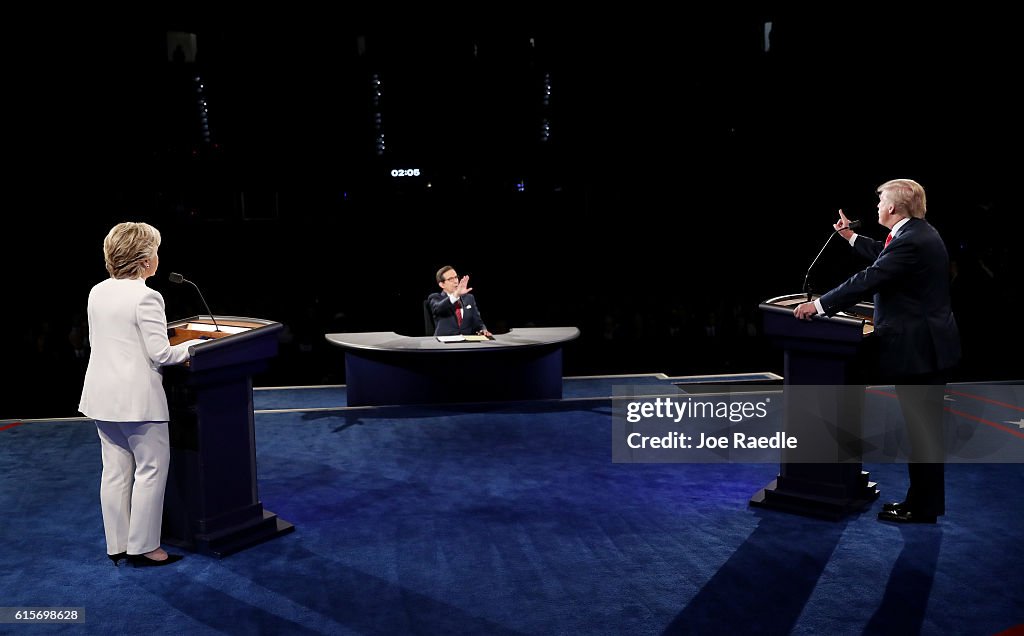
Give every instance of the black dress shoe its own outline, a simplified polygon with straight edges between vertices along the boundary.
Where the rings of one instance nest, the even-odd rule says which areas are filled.
[[[884,511],[895,511],[907,508],[906,502],[905,501],[901,502],[896,502],[886,503],[882,506]]]
[[[127,555],[127,560],[135,567],[154,567],[167,565],[181,560],[184,556],[176,554],[168,554],[167,558],[163,560],[157,560],[151,559],[143,555]]]
[[[107,554],[108,558],[112,561],[115,567],[118,567],[119,561],[123,560],[127,558],[127,553],[125,552],[114,554]]]
[[[905,509],[900,509],[896,510],[884,510],[878,513],[878,520],[900,523],[918,523],[935,524],[937,520],[936,515],[929,515],[915,512]]]

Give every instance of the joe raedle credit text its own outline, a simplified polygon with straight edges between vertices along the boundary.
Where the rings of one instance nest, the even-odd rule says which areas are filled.
[[[800,441],[798,437],[783,430],[779,396],[759,394],[667,397],[617,396],[613,402],[613,462],[713,463],[722,462],[779,462],[779,450],[799,448]]]
[[[934,462],[937,451],[943,463],[1024,463],[1024,383],[982,384],[947,385],[942,416],[929,422],[928,439],[933,453],[926,458],[914,453],[898,393],[892,385],[786,385],[757,387],[734,385],[691,387],[678,384],[679,394],[667,394],[665,385],[614,386],[612,401],[612,461],[622,463],[864,463]],[[902,385],[901,390],[912,392],[931,388]]]

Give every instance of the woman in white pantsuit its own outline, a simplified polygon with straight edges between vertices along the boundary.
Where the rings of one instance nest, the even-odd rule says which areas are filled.
[[[166,565],[182,558],[178,555],[170,555],[160,547],[163,502],[169,462],[168,407],[162,383],[162,366],[187,361],[191,342],[171,346],[168,340],[163,296],[144,282],[157,271],[160,232],[146,223],[121,223],[110,230],[103,243],[105,266],[111,277],[92,287],[88,301],[89,336],[91,349],[79,410],[96,421],[102,450],[101,506],[109,558],[116,564],[125,557],[134,565]]]

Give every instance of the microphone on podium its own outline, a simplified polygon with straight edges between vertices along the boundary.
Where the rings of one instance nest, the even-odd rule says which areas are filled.
[[[172,272],[168,277],[169,281],[176,284],[186,283],[193,286],[196,290],[208,313],[215,327],[215,331],[219,332],[220,330],[216,320],[197,285],[191,281],[184,278],[181,274]]]
[[[841,230],[835,230],[831,233],[821,249],[809,267],[805,275],[803,290],[807,295],[807,300],[809,303],[812,299],[812,291],[809,284],[809,277],[813,269],[829,243],[833,237],[841,231],[857,229],[861,226],[861,220],[851,220],[846,227]]]

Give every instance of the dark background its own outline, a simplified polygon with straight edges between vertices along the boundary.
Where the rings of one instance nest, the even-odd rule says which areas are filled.
[[[258,385],[344,383],[342,352],[323,341],[326,331],[390,331],[421,335],[421,303],[439,266],[450,263],[471,280],[489,327],[576,325],[583,335],[565,351],[566,375],[651,372],[678,374],[781,370],[781,355],[759,337],[759,301],[798,290],[839,209],[865,221],[865,233],[881,239],[886,231],[875,223],[875,187],[893,177],[915,178],[928,190],[929,219],[946,238],[953,266],[955,307],[966,351],[958,379],[992,380],[1019,376],[1020,257],[1014,229],[1020,128],[1012,20],[996,13],[822,13],[774,9],[585,15],[557,18],[523,9],[515,16],[330,14],[290,9],[286,15],[213,15],[182,6],[167,16],[14,17],[5,49],[8,90],[4,305],[8,368],[0,418],[74,416],[87,352],[81,345],[88,290],[103,278],[102,239],[111,226],[123,220],[149,221],[163,232],[160,273],[149,283],[165,295],[169,320],[204,313],[192,289],[166,282],[172,270],[198,283],[215,313],[276,319],[288,326],[279,357]],[[838,241],[825,252],[812,280],[821,292],[860,268]],[[168,32],[196,33],[195,60],[175,63],[168,52]],[[199,82],[208,106],[206,137],[197,102]],[[391,178],[397,168],[420,168],[421,178]],[[762,42],[765,21],[773,24],[768,52]]]

